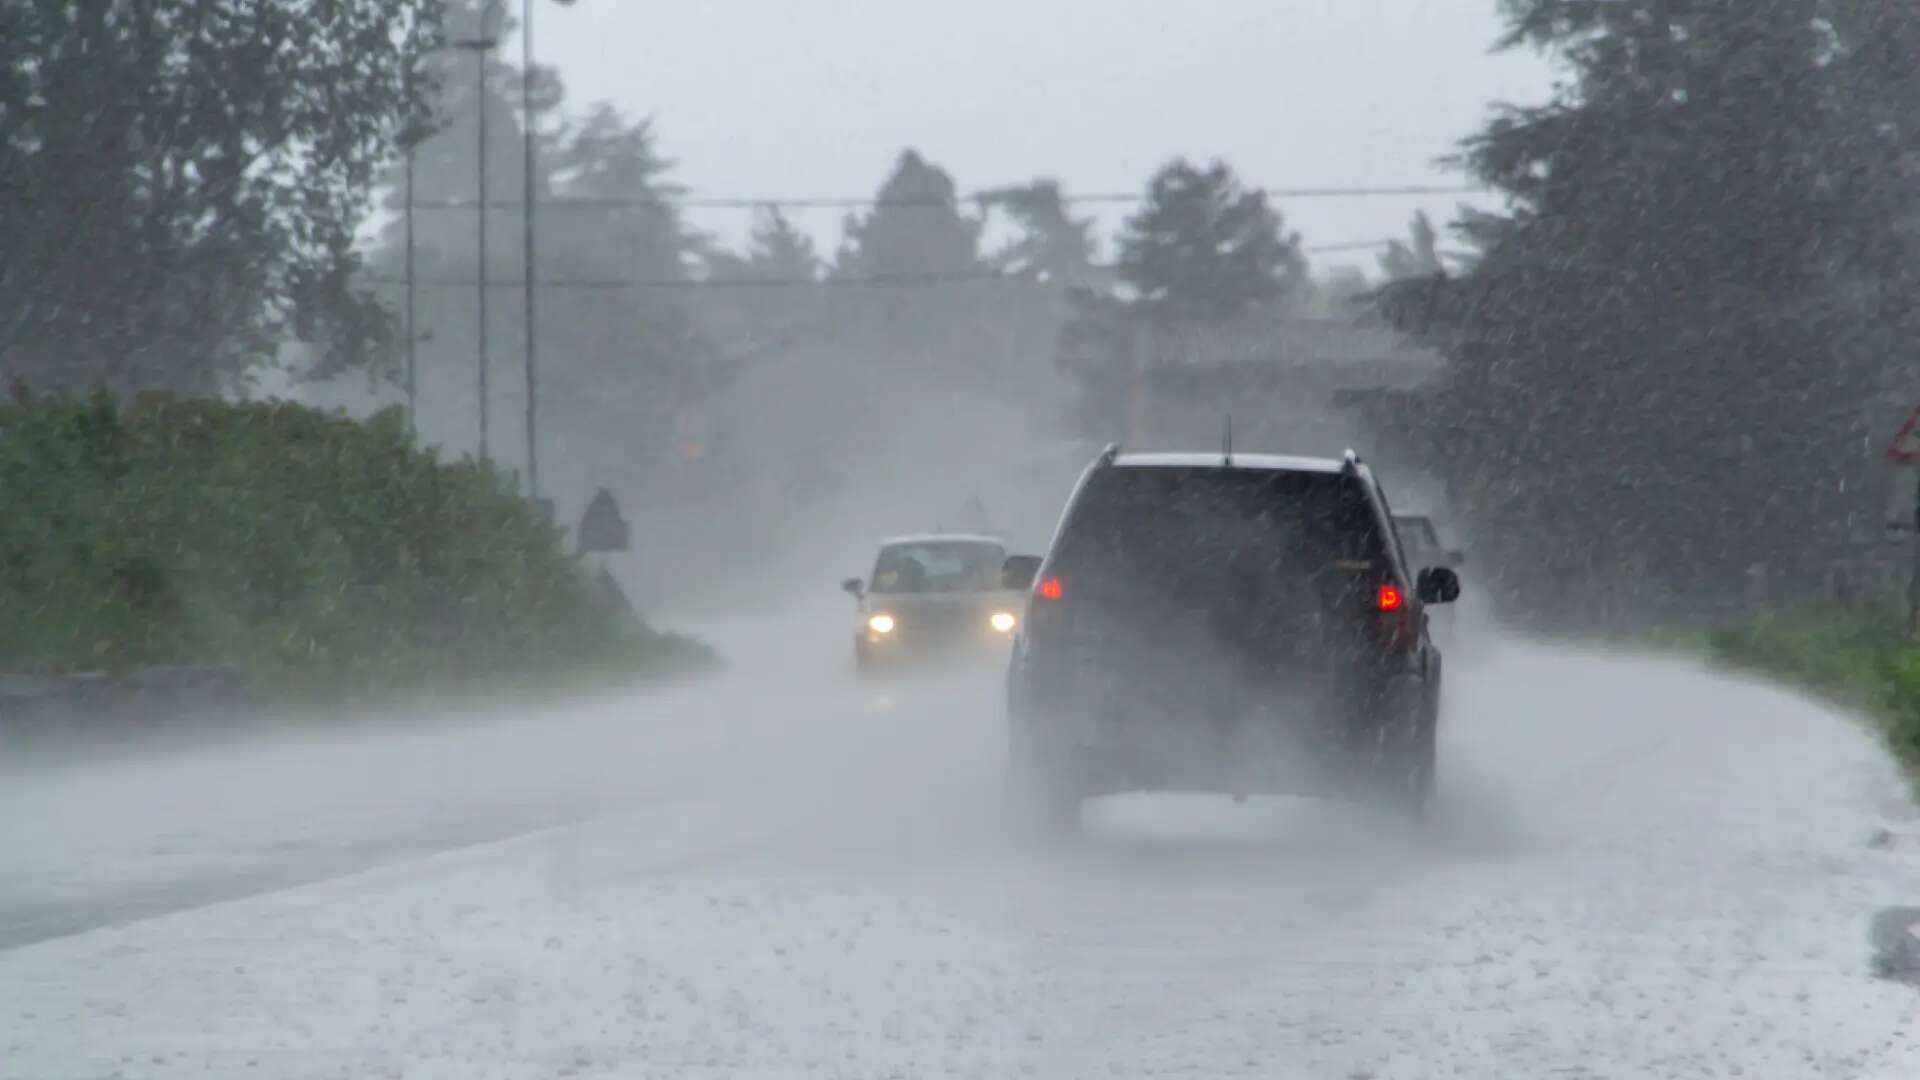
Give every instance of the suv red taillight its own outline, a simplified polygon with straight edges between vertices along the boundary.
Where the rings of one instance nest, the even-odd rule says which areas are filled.
[[[1066,619],[1068,609],[1060,601],[1064,594],[1063,582],[1059,576],[1049,575],[1035,581],[1030,591],[1030,598],[1021,632],[1029,641],[1048,639],[1060,631]]]
[[[1378,643],[1390,652],[1406,652],[1414,649],[1419,637],[1417,626],[1406,593],[1395,581],[1382,581],[1374,589],[1373,606],[1377,616],[1375,629]]]

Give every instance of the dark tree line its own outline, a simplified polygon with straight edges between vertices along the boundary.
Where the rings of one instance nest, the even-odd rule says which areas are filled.
[[[1442,382],[1414,401],[1376,412],[1377,429],[1443,470],[1475,529],[1484,566],[1525,610],[1561,622],[1660,620],[1806,596],[1876,531],[1872,458],[1901,392],[1914,392],[1920,146],[1920,12],[1909,5],[1813,0],[1509,0],[1507,47],[1536,46],[1558,54],[1570,75],[1553,101],[1504,110],[1462,146],[1459,164],[1509,197],[1510,211],[1467,216],[1457,227],[1475,251],[1460,273],[1436,273],[1384,289],[1384,308],[1397,324],[1439,346],[1449,361]]]
[[[974,192],[921,152],[905,149],[828,253],[777,206],[759,208],[747,243],[735,250],[689,225],[653,123],[604,104],[573,105],[554,71],[521,72],[496,52],[485,59],[448,43],[484,32],[510,41],[515,26],[486,0],[202,0],[193,4],[79,0],[0,5],[0,9],[0,373],[40,388],[229,392],[276,363],[321,377],[366,373],[386,401],[396,400],[406,346],[402,160],[410,160],[414,199],[414,336],[422,439],[460,453],[476,447],[479,231],[487,241],[490,454],[510,468],[521,459],[526,324],[520,286],[526,278],[519,206],[475,211],[481,167],[495,202],[518,203],[524,189],[523,132],[538,123],[539,311],[544,449],[557,469],[579,477],[633,474],[655,492],[725,492],[753,474],[751,423],[728,418],[720,402],[754,369],[847,358],[979,385],[1023,402],[1056,371],[1066,374],[1087,432],[1111,430],[1115,376],[1129,367],[1139,331],[1221,324],[1310,304],[1317,295],[1298,242],[1260,192],[1246,190],[1224,163],[1171,162],[1147,182],[1139,210],[1107,247],[1059,181],[1045,177]],[[532,117],[522,115],[523,80],[531,80]],[[489,159],[475,161],[483,123]]]

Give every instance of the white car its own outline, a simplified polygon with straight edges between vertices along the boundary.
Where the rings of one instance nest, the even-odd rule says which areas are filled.
[[[1024,604],[1024,593],[1007,588],[1002,574],[1007,551],[999,538],[981,534],[924,534],[891,537],[881,543],[869,581],[849,577],[842,586],[859,604],[853,638],[856,665],[864,673],[912,662],[936,662],[981,658],[1004,658]]]

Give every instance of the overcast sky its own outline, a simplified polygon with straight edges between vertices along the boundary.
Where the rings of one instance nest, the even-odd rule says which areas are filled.
[[[561,67],[572,106],[608,99],[635,116],[651,115],[679,180],[703,196],[784,197],[871,195],[902,148],[913,147],[952,173],[963,192],[1048,175],[1081,193],[1138,191],[1153,170],[1175,155],[1226,159],[1249,184],[1279,188],[1463,183],[1432,160],[1482,123],[1493,101],[1538,102],[1551,84],[1546,62],[1531,53],[1490,54],[1500,26],[1491,0],[582,0],[572,8],[543,3],[537,17],[539,61]],[[1399,236],[1416,208],[1449,220],[1455,196],[1283,199],[1281,209],[1310,246]],[[746,211],[706,210],[694,216],[695,225],[731,240],[744,232]],[[830,248],[838,240],[840,210],[794,215]],[[1373,261],[1364,253],[1316,256],[1318,266]],[[1099,211],[1108,222],[1126,211]]]

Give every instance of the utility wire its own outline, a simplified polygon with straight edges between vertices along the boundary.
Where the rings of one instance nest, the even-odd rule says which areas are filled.
[[[1353,241],[1302,246],[1299,250],[1304,254],[1326,254],[1384,248],[1403,241],[1396,239],[1380,239],[1376,240]]]
[[[565,210],[643,208],[711,208],[756,209],[761,207],[854,209],[888,207],[955,208],[959,206],[1006,202],[1006,192],[982,192],[953,199],[878,199],[870,197],[594,197],[562,198],[537,202],[537,208]],[[1402,197],[1411,196],[1483,194],[1485,188],[1467,185],[1406,185],[1381,187],[1318,187],[1250,189],[1271,199]],[[1131,204],[1147,201],[1147,193],[1095,193],[1060,196],[1062,204]],[[475,210],[478,201],[473,200],[416,201],[415,210]],[[489,210],[520,210],[521,201],[487,201]]]
[[[876,275],[849,277],[803,278],[642,279],[595,278],[551,279],[537,282],[541,288],[564,289],[672,289],[747,288],[882,285],[943,284],[982,281],[1027,281],[1026,275],[1014,273],[964,271],[952,273],[921,273]],[[472,288],[478,284],[474,278],[436,277],[416,277],[416,285]],[[404,278],[387,275],[365,275],[359,280],[377,284],[404,284]],[[524,280],[490,281],[489,287],[524,286]]]
[[[601,278],[550,279],[536,282],[539,288],[591,290],[816,287],[847,287],[867,285],[916,285],[998,281],[1033,282],[1033,278],[1024,272],[958,271],[813,278],[794,277],[776,278],[641,279]],[[1377,240],[1339,243],[1302,247],[1302,253],[1313,254],[1383,248],[1395,241]],[[413,280],[416,286],[473,288],[479,283],[473,278],[418,276]],[[406,278],[389,275],[364,275],[359,279],[368,284],[405,285]],[[523,279],[488,280],[488,288],[524,288],[527,282]]]

